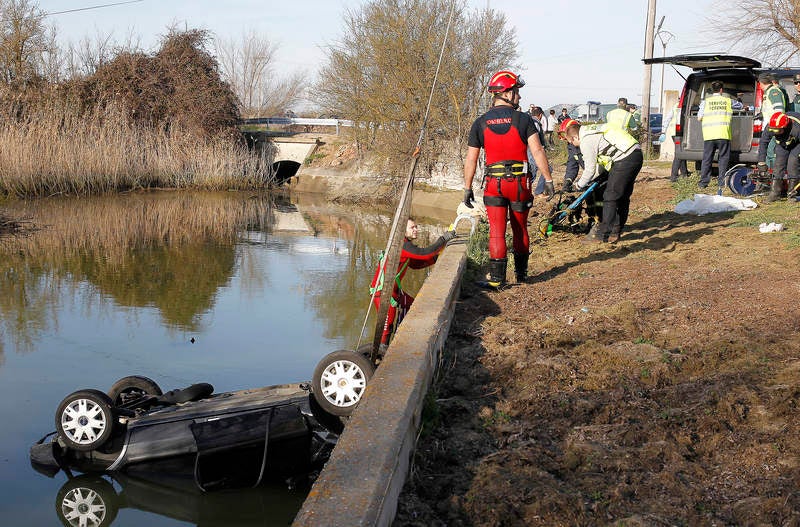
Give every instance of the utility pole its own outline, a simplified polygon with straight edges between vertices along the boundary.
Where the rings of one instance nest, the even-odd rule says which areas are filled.
[[[644,82],[642,104],[642,119],[643,135],[646,142],[645,147],[646,151],[649,152],[651,143],[649,125],[651,84],[652,70],[652,66],[646,63],[644,74]],[[648,7],[645,38],[644,58],[649,59],[653,57],[654,39],[654,31],[656,8],[656,0],[648,0]]]

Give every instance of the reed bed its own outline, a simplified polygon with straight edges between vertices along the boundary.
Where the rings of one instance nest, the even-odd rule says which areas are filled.
[[[174,127],[146,126],[131,122],[124,108],[113,105],[81,113],[68,107],[53,103],[32,110],[22,118],[3,118],[0,124],[0,196],[21,198],[57,195],[90,195],[144,188],[190,188],[207,190],[263,188],[271,183],[273,176],[269,151],[256,156],[242,142],[223,136],[205,139]]]

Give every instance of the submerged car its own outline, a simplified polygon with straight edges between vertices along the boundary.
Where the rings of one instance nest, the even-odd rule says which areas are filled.
[[[342,420],[319,407],[308,383],[281,385],[215,394],[210,384],[202,383],[164,393],[152,379],[140,376],[131,376],[118,380],[107,393],[93,389],[79,390],[65,397],[58,406],[55,417],[56,430],[38,441],[30,450],[32,466],[40,472],[52,476],[62,468],[76,469],[82,472],[122,471],[138,464],[170,459],[186,461],[192,468],[199,487],[205,490],[215,487],[230,477],[224,471],[244,455],[257,461],[248,463],[256,470],[255,485],[267,477],[292,475],[314,470],[325,463],[342,429]]]

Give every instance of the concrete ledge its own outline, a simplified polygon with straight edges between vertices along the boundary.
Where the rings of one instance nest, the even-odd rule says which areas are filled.
[[[371,380],[359,406],[349,420],[330,459],[317,480],[292,525],[296,527],[311,527],[390,526],[396,513],[397,500],[408,473],[409,465],[421,419],[422,407],[438,361],[438,356],[448,334],[466,263],[466,243],[461,241],[445,248],[392,341],[386,356]]]

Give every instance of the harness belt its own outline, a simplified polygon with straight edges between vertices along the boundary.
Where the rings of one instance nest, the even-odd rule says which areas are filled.
[[[509,179],[528,177],[528,163],[519,161],[501,161],[485,166],[484,177],[491,177]]]
[[[501,161],[485,166],[484,179],[488,186],[487,178],[494,178],[497,186],[497,194],[501,194],[501,181],[517,181],[517,200],[523,193],[524,189],[523,184],[531,175],[528,171],[528,163],[520,161]],[[532,200],[526,201],[513,201],[506,197],[499,195],[497,196],[484,196],[484,204],[487,206],[508,207],[517,212],[524,212],[528,210],[532,207]]]

